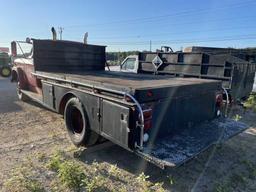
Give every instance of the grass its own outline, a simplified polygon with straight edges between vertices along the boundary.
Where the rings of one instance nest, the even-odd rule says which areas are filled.
[[[4,183],[4,188],[5,186],[6,191],[11,192],[23,191],[24,192],[45,192],[45,190],[42,184],[37,180],[31,176],[30,172],[31,170],[26,167],[20,166],[16,168],[15,168],[12,173],[10,178]]]
[[[60,167],[62,162],[63,162],[63,159],[60,152],[55,152],[53,155],[48,161],[46,165],[47,168],[53,171],[58,171]]]
[[[217,184],[214,191],[217,192],[229,192],[233,190],[229,190],[231,189],[225,184]]]
[[[223,192],[236,191],[240,191],[245,188],[247,183],[250,181],[254,181],[256,178],[256,164],[250,161],[246,160],[242,160],[241,162],[240,160],[240,164],[243,169],[241,171],[234,173],[227,178],[226,180],[221,183],[217,183],[215,187],[215,192]]]
[[[82,191],[93,192],[97,191],[98,192],[112,191],[119,192],[133,191],[144,192],[161,192],[165,191],[163,188],[163,183],[153,183],[149,181],[150,177],[142,172],[137,177],[120,169],[117,165],[113,165],[106,163],[99,163],[95,161],[89,164],[81,162],[69,155],[65,152],[56,151],[50,157],[43,153],[37,153],[28,158],[25,158],[22,164],[13,170],[12,174],[8,179],[4,181],[4,191],[16,192],[20,191],[29,192],[43,192],[47,191],[56,192],[63,192],[72,191],[77,192]]]
[[[252,179],[254,179],[255,181],[256,177],[256,164],[252,162],[247,160],[244,160],[240,162],[243,163],[245,165],[246,169],[247,170],[249,174],[249,178]]]

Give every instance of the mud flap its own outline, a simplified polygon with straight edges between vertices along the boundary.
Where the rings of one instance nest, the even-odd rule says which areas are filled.
[[[173,167],[181,165],[205,150],[211,146],[215,144],[221,143],[225,141],[243,131],[249,127],[249,126],[241,122],[239,122],[226,118],[219,118],[207,123],[204,123],[198,126],[183,131],[174,135],[165,137],[157,140],[152,146],[148,146],[144,147],[143,151],[136,151],[136,154],[142,157],[148,161],[154,164],[163,169],[166,167]]]

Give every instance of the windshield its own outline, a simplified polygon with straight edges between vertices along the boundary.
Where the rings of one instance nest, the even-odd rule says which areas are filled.
[[[17,57],[21,57],[28,58],[32,56],[33,51],[33,47],[32,43],[21,42],[17,42]]]

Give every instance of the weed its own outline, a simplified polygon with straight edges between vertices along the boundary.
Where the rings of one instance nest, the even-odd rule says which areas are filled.
[[[163,188],[163,183],[156,183],[151,187],[152,191],[160,192],[164,192],[165,190]]]
[[[98,176],[93,177],[91,180],[90,180],[86,178],[86,179],[83,180],[84,186],[85,184],[85,189],[89,192],[97,191],[95,190],[99,187],[97,186],[101,186],[101,182],[103,181],[102,177]]]
[[[251,179],[255,179],[256,177],[256,165],[252,163],[252,162],[247,160],[244,160],[240,162],[243,163],[246,167],[247,170],[249,174],[249,178]]]
[[[241,116],[237,114],[232,118],[236,121],[240,121],[242,117],[243,116]]]
[[[240,184],[245,184],[247,180],[246,181],[246,177],[245,177],[241,174],[233,174],[230,178],[230,182],[233,187],[235,187],[239,185]]]
[[[230,188],[225,184],[217,184],[217,186],[216,186],[214,191],[217,192],[229,192],[230,190]]]
[[[33,192],[42,192],[46,191],[44,189],[38,181],[29,179],[26,179],[25,182],[25,186],[27,190],[28,188],[28,191]]]
[[[249,108],[247,109],[252,109],[255,113],[256,111],[256,95],[251,95],[244,103],[244,107]]]
[[[108,171],[109,174],[112,175],[117,176],[119,172],[117,165],[111,165]]]
[[[174,177],[172,175],[168,175],[170,176],[167,176],[169,184],[172,185],[175,183]]]
[[[62,155],[61,157],[61,153],[57,152],[50,158],[51,159],[47,162],[46,166],[47,168],[53,171],[58,171],[63,160]]]
[[[83,187],[83,182],[85,179],[85,175],[80,165],[77,163],[73,161],[65,161],[59,165],[58,176],[63,184],[72,189],[78,189],[82,187]]]
[[[149,176],[145,175],[143,171],[137,178],[138,181],[141,182],[146,182],[147,180],[148,178],[149,180]]]

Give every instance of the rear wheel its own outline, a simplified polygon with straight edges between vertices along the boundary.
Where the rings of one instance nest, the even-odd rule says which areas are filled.
[[[1,76],[5,77],[9,77],[11,75],[11,71],[10,67],[3,66],[5,67],[2,67],[0,72],[1,74]]]
[[[78,98],[72,98],[67,102],[64,113],[64,117],[66,125],[70,138],[74,145],[79,146],[89,146],[94,145],[97,141],[99,137],[99,135],[90,129],[90,126],[87,114],[82,104],[79,100]]]

